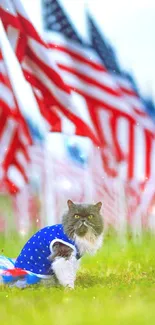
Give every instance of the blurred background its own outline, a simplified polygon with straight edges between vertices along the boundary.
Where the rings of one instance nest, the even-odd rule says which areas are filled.
[[[0,232],[8,235],[11,231],[16,231],[23,236],[33,229],[60,222],[68,199],[78,202],[93,202],[102,201],[105,230],[112,226],[119,234],[124,235],[129,227],[134,234],[141,234],[143,230],[155,231],[155,72],[154,12],[155,6],[153,1],[128,1],[118,0],[116,4],[111,0],[107,3],[100,0],[1,0],[0,5],[0,153]]]

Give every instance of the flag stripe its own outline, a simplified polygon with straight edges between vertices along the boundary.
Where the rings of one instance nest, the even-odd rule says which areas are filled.
[[[30,162],[30,158],[28,152],[28,146],[33,143],[26,123],[23,117],[20,112],[18,105],[11,86],[11,83],[8,76],[6,67],[2,52],[0,50],[0,85],[4,85],[7,91],[5,95],[0,92],[0,105],[1,109],[0,114],[0,147],[1,165],[2,173],[1,182],[6,190],[7,191],[12,194],[14,194],[20,190],[20,187],[18,186],[19,178],[23,179],[21,184],[22,186],[28,181],[27,172],[28,168],[28,164],[25,164],[25,161]],[[15,168],[18,175],[18,178],[12,178],[12,168]],[[7,92],[11,95],[9,102],[8,100],[8,96],[6,96]],[[19,159],[19,155],[23,157],[23,160]],[[14,182],[14,185],[11,180],[11,178]]]

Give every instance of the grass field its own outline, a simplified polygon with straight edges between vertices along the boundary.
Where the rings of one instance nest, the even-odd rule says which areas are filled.
[[[35,324],[40,325],[48,324],[61,325],[84,325],[91,324],[140,325],[146,324],[155,325],[155,238],[147,235],[143,238],[141,243],[134,243],[131,239],[125,244],[121,244],[116,237],[111,236],[106,238],[103,248],[95,257],[84,257],[77,278],[75,290],[69,292],[59,288],[52,288],[34,287],[22,290],[18,289],[0,288],[0,323],[5,325],[9,324],[24,325],[31,325]],[[0,237],[0,249],[7,255],[13,257],[17,255],[22,244],[22,240],[13,236],[9,242]]]

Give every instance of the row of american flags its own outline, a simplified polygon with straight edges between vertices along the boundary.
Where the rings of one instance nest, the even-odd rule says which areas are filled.
[[[106,175],[107,179],[117,179],[122,178],[126,185],[130,196],[136,197],[136,207],[141,201],[142,192],[146,187],[149,180],[154,180],[155,144],[155,127],[153,121],[146,112],[145,104],[134,82],[127,72],[122,70],[112,49],[101,34],[90,15],[86,13],[87,17],[90,43],[85,43],[75,29],[58,0],[43,0],[43,13],[44,31],[43,36],[39,35],[24,6],[24,1],[18,0],[0,0],[0,31],[2,36],[0,40],[0,133],[1,167],[0,174],[2,187],[8,192],[17,193],[28,181],[28,174],[31,158],[28,147],[36,142],[32,136],[30,126],[25,117],[25,112],[35,109],[44,126],[45,132],[58,132],[70,135],[78,135],[90,138],[95,147],[99,149],[101,157],[100,163],[102,164],[100,175],[94,177],[96,184],[99,182],[102,189],[101,193],[110,193],[110,184],[108,189],[101,177],[102,172]],[[12,62],[15,62],[20,78],[15,73],[11,73]],[[10,52],[11,62],[7,52]],[[27,99],[31,97],[31,102]],[[23,87],[21,92],[21,83]]]

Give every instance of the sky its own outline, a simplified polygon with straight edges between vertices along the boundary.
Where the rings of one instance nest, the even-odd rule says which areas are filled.
[[[85,40],[87,40],[87,28],[84,10],[85,6],[93,16],[100,29],[109,40],[116,50],[117,55],[122,67],[133,73],[141,90],[144,95],[151,95],[155,98],[155,0],[107,0],[109,1],[101,0],[59,0],[72,20],[76,28]],[[28,9],[31,16],[38,29],[42,31],[42,24],[40,20],[40,0],[23,0]],[[32,10],[32,3],[33,1],[34,10]]]

